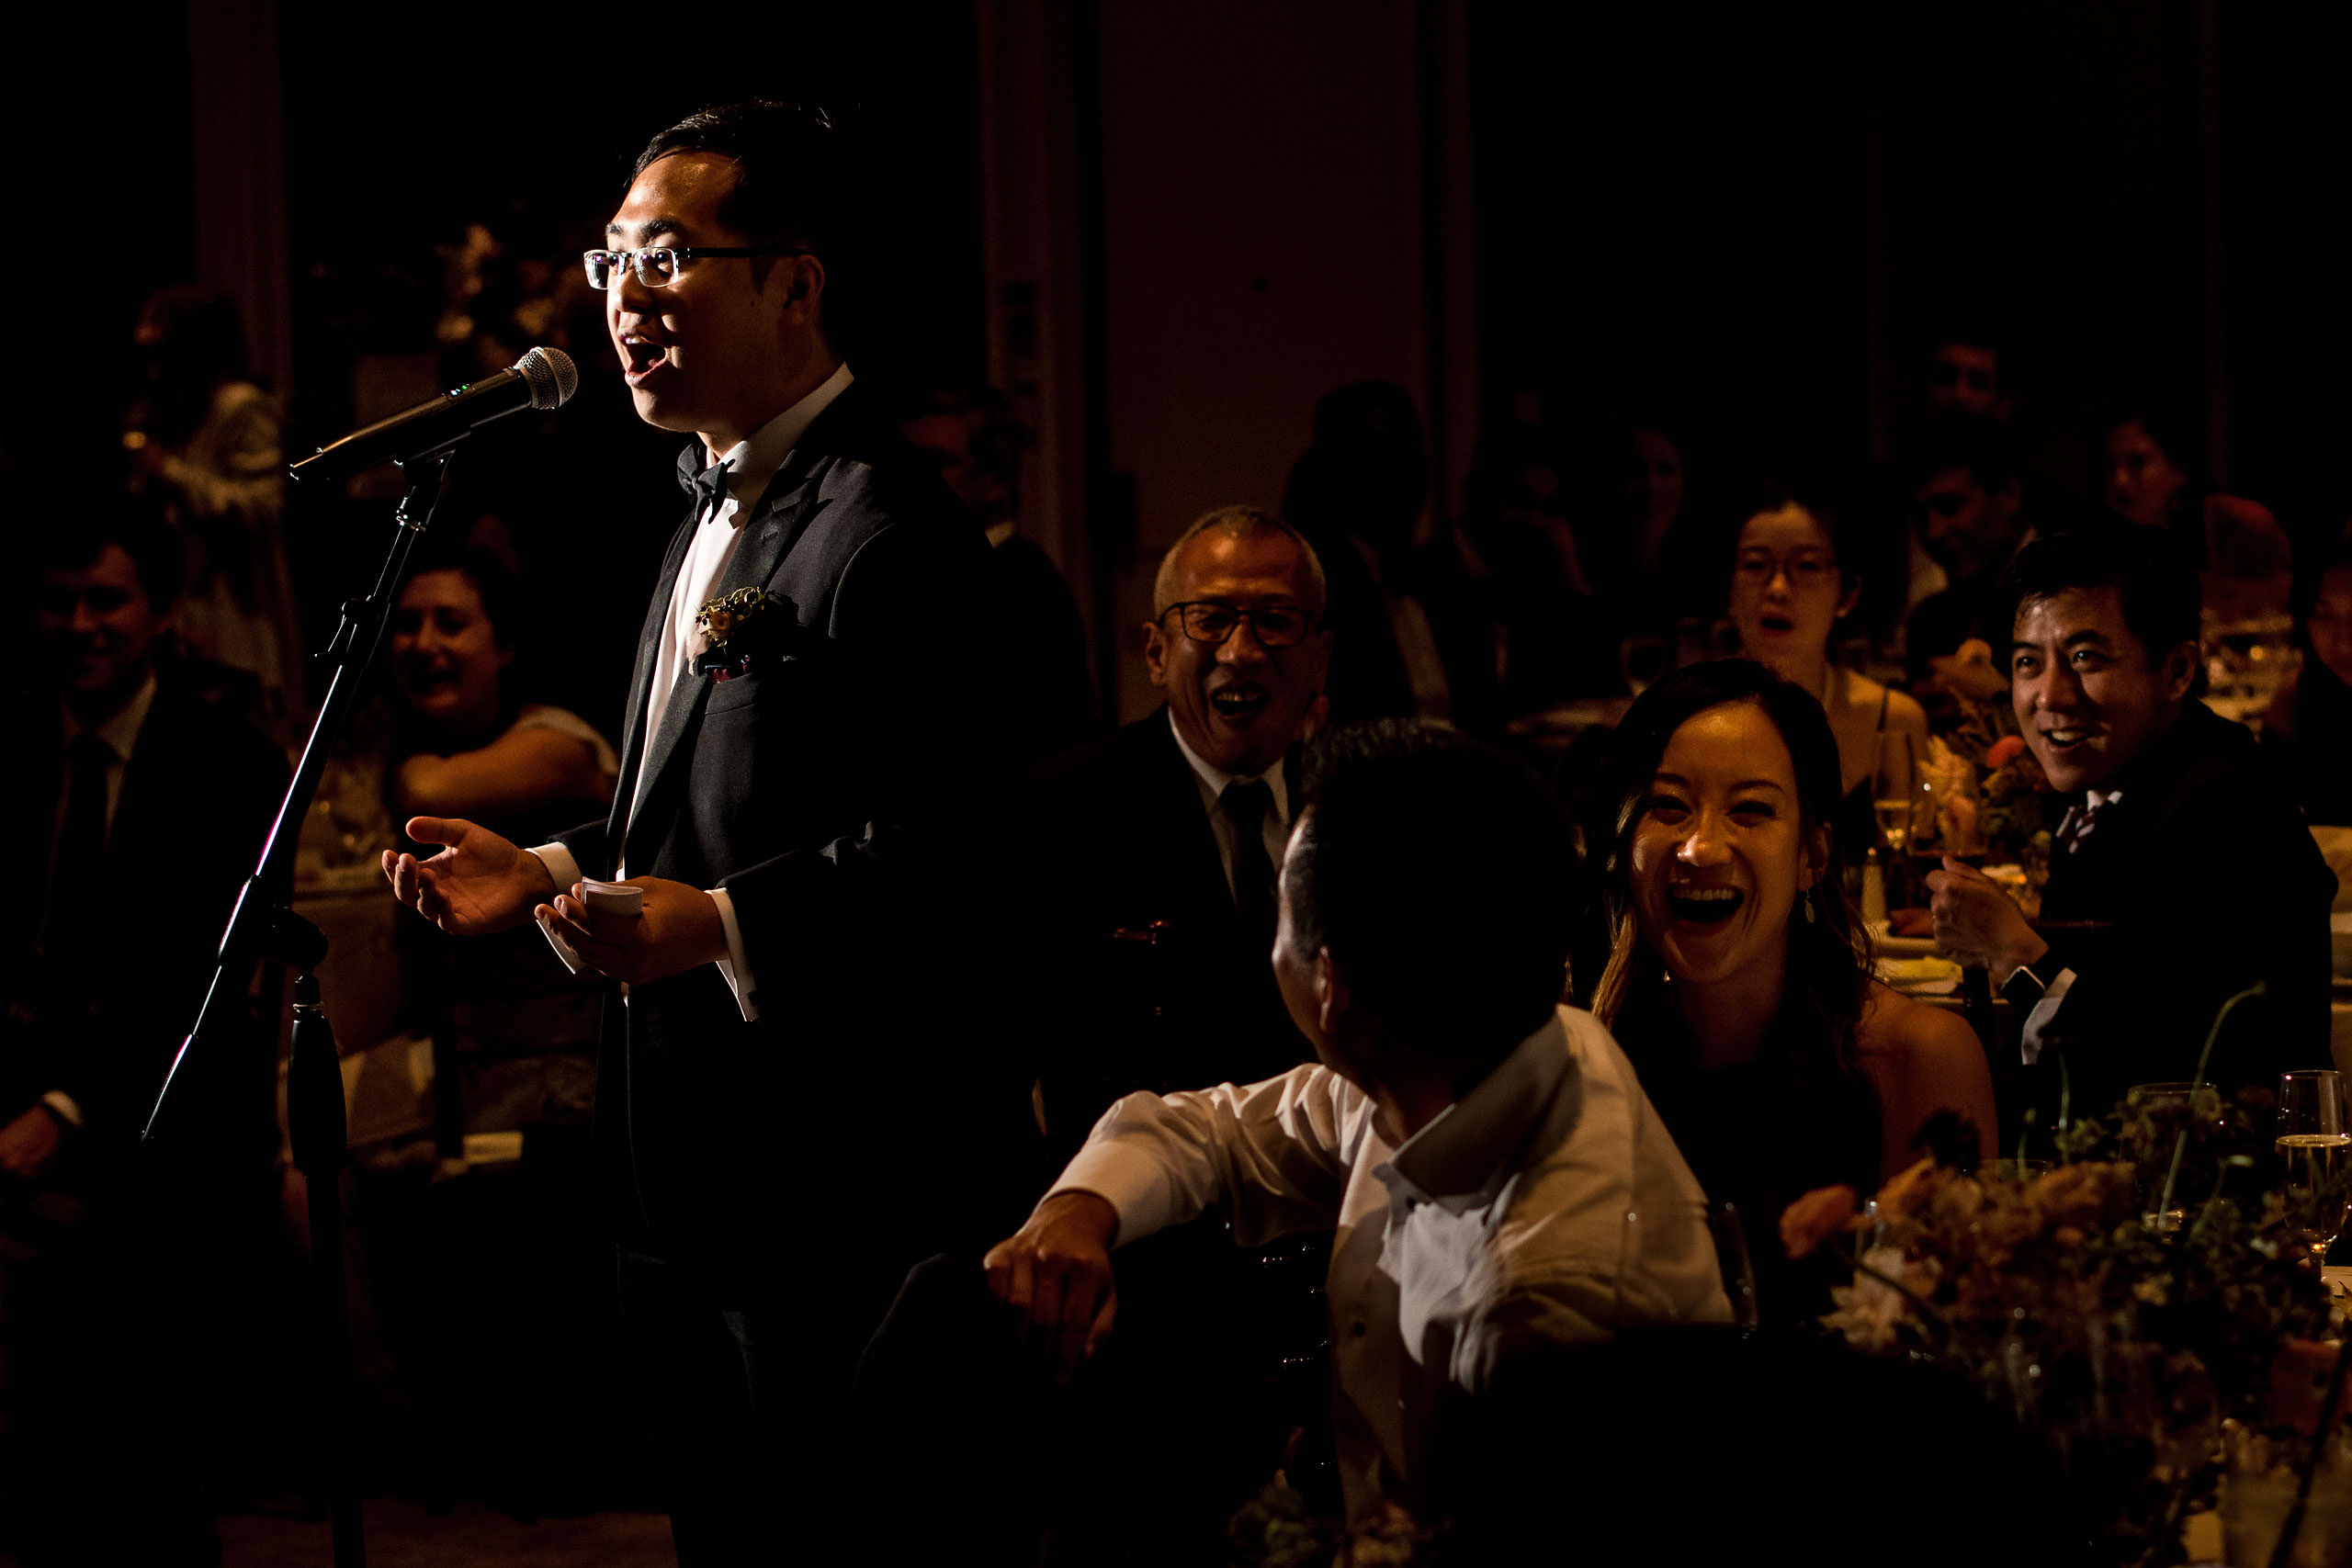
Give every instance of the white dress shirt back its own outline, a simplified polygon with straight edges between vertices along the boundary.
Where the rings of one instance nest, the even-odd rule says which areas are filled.
[[[1113,1203],[1122,1245],[1227,1203],[1242,1246],[1337,1224],[1327,1289],[1333,1342],[1336,1436],[1350,1517],[1363,1519],[1387,1495],[1409,1499],[1439,1405],[1450,1389],[1480,1392],[1514,1353],[1535,1345],[1604,1340],[1620,1325],[1730,1320],[1702,1191],[1609,1032],[1589,1014],[1564,1007],[1464,1098],[1401,1145],[1388,1141],[1368,1096],[1324,1066],[1303,1066],[1265,1082],[1166,1096],[1129,1095],[1109,1110],[1051,1191],[1091,1190]]]

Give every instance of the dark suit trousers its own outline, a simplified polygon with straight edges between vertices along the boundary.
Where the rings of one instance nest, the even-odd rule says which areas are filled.
[[[788,1507],[786,1486],[820,1496],[819,1477],[791,1472],[784,1424],[807,1399],[807,1389],[789,1387],[788,1348],[775,1314],[753,1308],[729,1309],[668,1261],[623,1247],[617,1256],[621,1310],[659,1395],[666,1493],[681,1568],[719,1568],[794,1561],[785,1539],[807,1506]]]

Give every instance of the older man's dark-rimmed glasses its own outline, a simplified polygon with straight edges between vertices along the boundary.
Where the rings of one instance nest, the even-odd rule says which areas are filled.
[[[1269,650],[1298,646],[1313,628],[1313,617],[1301,607],[1276,604],[1246,610],[1209,600],[1177,604],[1162,613],[1163,621],[1168,615],[1178,615],[1183,634],[1192,640],[1211,647],[1221,647],[1245,619],[1250,622],[1257,641]]]
[[[619,276],[624,264],[633,268],[639,283],[650,289],[670,286],[684,261],[702,258],[805,255],[812,254],[804,249],[769,246],[730,246],[727,247],[657,247],[626,251],[594,250],[583,252],[583,265],[592,287],[600,291],[607,289]]]

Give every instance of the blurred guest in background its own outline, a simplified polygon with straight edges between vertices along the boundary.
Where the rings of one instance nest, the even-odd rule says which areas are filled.
[[[1044,1083],[1049,1135],[1069,1148],[1110,1102],[1132,1089],[1271,1077],[1306,1058],[1307,1048],[1277,995],[1265,958],[1274,932],[1274,871],[1300,803],[1300,746],[1337,640],[1324,624],[1326,587],[1317,554],[1291,525],[1252,507],[1229,507],[1198,519],[1164,556],[1155,584],[1156,620],[1144,630],[1147,669],[1166,700],[1156,712],[1042,769],[1033,805],[1035,841],[1067,846],[1039,864],[1034,922],[1049,955],[1039,988],[1063,1016]]]
[[[240,720],[192,694],[159,658],[183,579],[184,553],[176,533],[132,504],[61,496],[16,498],[18,522],[39,520],[40,678],[13,707],[5,797],[30,872],[6,951],[7,1014],[0,1028],[0,1265],[5,1265],[7,1449],[26,1561],[218,1562],[203,1487],[252,1450],[256,1430],[244,1417],[266,1318],[254,1304],[271,1235],[274,1122],[270,1051],[258,1027],[234,1050],[235,1028],[187,1065],[155,1145],[139,1142],[158,1091],[209,983],[217,942],[288,779],[283,754]]]
[[[1861,615],[1874,642],[1889,649],[1899,646],[1907,616],[1922,602],[1950,587],[1951,579],[1928,545],[1916,495],[1921,478],[1911,450],[1894,460],[1873,466],[1855,512],[1864,525],[1849,544],[1852,565],[1865,584]],[[1962,312],[1939,319],[1924,341],[1919,407],[1931,429],[1957,414],[2000,423],[2008,420],[2012,400],[2003,378],[2000,339],[1989,323]]]
[[[1716,583],[1688,569],[1695,555],[1708,552],[1708,539],[1689,508],[1689,474],[1681,444],[1662,427],[1644,424],[1623,429],[1600,456],[1591,505],[1580,507],[1574,536],[1582,581],[1600,617],[1588,640],[1601,650],[1611,668],[1591,672],[1587,693],[1638,690],[1684,657],[1704,621],[1721,608]]]
[[[1916,756],[1925,758],[1928,735],[1927,716],[1917,701],[1835,661],[1829,649],[1833,630],[1860,598],[1861,585],[1846,569],[1840,531],[1822,506],[1777,491],[1741,527],[1734,555],[1729,606],[1744,654],[1817,699],[1828,717],[1837,744],[1840,806],[1832,820],[1845,856],[1854,860],[1877,839],[1871,800],[1884,736],[1894,734],[1913,737]]]
[[[290,732],[307,713],[302,640],[282,535],[286,482],[278,407],[271,395],[249,378],[244,337],[233,303],[204,288],[185,286],[160,290],[147,301],[135,337],[147,360],[144,387],[127,416],[124,439],[131,458],[133,491],[153,493],[187,542],[189,579],[179,609],[177,632],[198,657],[251,678],[261,717],[275,729]]]
[[[2022,478],[2012,443],[2004,427],[1987,416],[1953,409],[1939,416],[1923,431],[1908,458],[1913,526],[1926,551],[1942,570],[1947,586],[1913,605],[1905,622],[1904,649],[1907,676],[1916,684],[1927,680],[1960,697],[1991,701],[2007,694],[2007,673],[1992,651],[2004,640],[2011,609],[2001,594],[2002,573],[2034,530],[2024,511]],[[1965,644],[1982,645],[1960,658]]]
[[[1740,659],[1684,667],[1637,699],[1614,737],[1609,776],[1617,816],[1606,874],[1613,946],[1592,1010],[1623,1041],[1651,1098],[1711,1199],[1736,1206],[1758,1272],[1759,1306],[1772,1319],[1792,1322],[1819,1308],[1823,1282],[1793,1274],[1776,1234],[1786,1203],[1815,1187],[1843,1183],[1866,1191],[1915,1161],[1930,1119],[1951,1111],[1970,1126],[1966,1155],[1990,1155],[1998,1134],[1990,1075],[1978,1040],[1962,1018],[1909,1001],[1871,978],[1868,942],[1837,873],[1838,743],[1816,699],[1760,664]]]
[[[2013,402],[2002,375],[2002,353],[1997,333],[1982,321],[1948,321],[1926,355],[1925,403],[1932,414],[1953,411],[1997,421],[2007,420]]]
[[[1455,725],[1470,732],[1496,736],[1508,718],[1609,687],[1615,676],[1615,646],[1599,643],[1598,617],[1580,568],[1561,466],[1545,434],[1532,424],[1509,423],[1491,427],[1481,434],[1464,489],[1464,516],[1428,547],[1420,578],[1431,623],[1445,658]]]
[[[1416,577],[1413,550],[1419,520],[1429,497],[1431,472],[1421,421],[1408,393],[1392,382],[1366,381],[1338,388],[1321,398],[1314,413],[1312,445],[1295,465],[1286,486],[1283,513],[1314,545],[1330,585],[1327,623],[1339,651],[1329,677],[1330,721],[1413,714],[1449,718],[1453,704],[1443,659]]]
[[[487,549],[469,548],[452,562],[418,570],[405,586],[392,618],[389,650],[399,700],[386,793],[397,816],[440,815],[466,805],[492,823],[533,832],[535,817],[569,824],[582,812],[609,807],[619,763],[610,744],[594,727],[564,709],[526,700],[517,660],[526,649],[523,592],[506,565]]]
[[[1018,534],[1021,459],[1026,434],[1002,394],[985,385],[944,389],[922,400],[901,425],[910,441],[938,466],[942,476],[969,508],[992,546],[991,580],[972,594],[972,614],[986,617],[1007,701],[1019,717],[1021,751],[1027,760],[1045,758],[1085,741],[1094,729],[1096,713],[1085,629],[1076,600],[1061,572],[1040,547]]]
[[[2203,468],[2188,419],[2166,400],[2147,398],[2115,410],[2103,425],[2099,459],[2100,489],[2108,507],[2132,523],[2173,533],[2188,562],[2201,574],[2205,608],[2227,622],[2284,613],[2292,589],[2291,542],[2268,508],[2245,498],[2219,493]]]
[[[2239,1008],[2218,1040],[2206,1077],[2219,1086],[2275,1088],[2280,1071],[2328,1060],[2329,908],[2335,884],[2290,794],[2245,727],[2221,718],[2190,694],[2201,664],[2198,581],[2162,532],[2113,525],[2051,536],[2026,547],[2010,569],[2007,588],[2018,607],[2011,653],[2012,701],[2025,740],[2068,810],[2056,829],[2038,930],[1984,874],[1950,857],[1928,879],[1938,945],[1965,964],[1981,964],[2022,1016],[2026,1060],[2064,1051],[2075,1114],[2101,1114],[2138,1082],[2191,1080],[2223,1001],[2260,979],[2268,995]]]
[[[1340,1480],[1351,1519],[1377,1518],[1385,1501],[1419,1505],[1440,1457],[1441,1413],[1537,1347],[1601,1340],[1632,1325],[1723,1321],[1729,1316],[1700,1190],[1615,1043],[1589,1015],[1560,1007],[1576,841],[1565,812],[1522,766],[1452,731],[1423,723],[1387,722],[1335,732],[1308,807],[1288,845],[1273,964],[1289,1012],[1322,1060],[1256,1084],[1125,1098],[1104,1118],[1022,1229],[986,1257],[989,1288],[1066,1376],[1112,1334],[1115,1303],[1113,1252],[1211,1209],[1225,1209],[1244,1243],[1336,1225],[1340,1238],[1327,1272]],[[1461,824],[1479,822],[1479,852],[1464,853]]]
[[[2352,826],[2352,544],[2338,542],[2306,578],[2297,610],[2297,639],[2304,652],[2301,668],[2282,684],[2263,721],[2263,739],[2286,773],[2309,821],[2315,825]]]
[[[413,1449],[421,1491],[444,1497],[464,1479],[531,1513],[560,1508],[592,1479],[613,1417],[590,1369],[608,1372],[614,1338],[609,1253],[594,1212],[589,1137],[602,982],[571,975],[532,927],[456,943],[422,921],[401,920],[395,932],[414,1031],[437,1040],[435,1068],[458,1079],[437,1089],[435,1143],[377,1152],[361,1162],[354,1212],[370,1263],[377,1321],[426,1427]],[[495,556],[477,547],[445,553],[410,579],[391,620],[390,652],[396,695],[384,790],[395,822],[472,808],[503,835],[529,843],[609,805],[618,764],[610,743],[575,714],[527,700],[536,639],[516,582]],[[515,1134],[519,1147],[451,1182],[437,1156],[460,1154],[466,1135]],[[486,1400],[506,1412],[494,1438],[472,1416]]]

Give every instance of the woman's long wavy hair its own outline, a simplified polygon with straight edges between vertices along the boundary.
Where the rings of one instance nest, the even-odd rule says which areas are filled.
[[[1871,979],[1871,945],[1839,874],[1849,847],[1834,840],[1840,778],[1838,744],[1816,699],[1754,660],[1732,659],[1690,665],[1669,674],[1636,699],[1611,740],[1605,776],[1615,817],[1605,868],[1605,905],[1611,935],[1611,955],[1593,995],[1592,1011],[1613,1029],[1631,998],[1663,990],[1664,963],[1640,937],[1631,884],[1631,845],[1660,761],[1674,734],[1689,720],[1713,708],[1744,703],[1758,708],[1779,731],[1791,754],[1797,788],[1801,842],[1827,838],[1830,863],[1809,894],[1801,894],[1789,919],[1789,966],[1778,1022],[1794,1026],[1781,1032],[1801,1056],[1826,1047],[1826,1060],[1796,1065],[1825,1066],[1850,1078],[1857,1074],[1855,1036]],[[1809,897],[1815,912],[1810,920],[1803,913]]]

